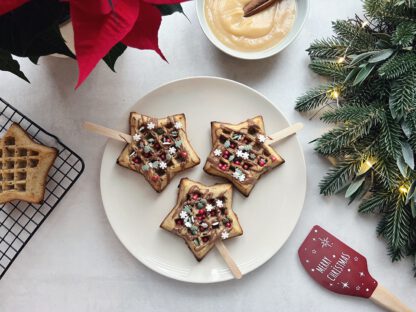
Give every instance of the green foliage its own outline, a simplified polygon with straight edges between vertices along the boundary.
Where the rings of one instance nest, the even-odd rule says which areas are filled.
[[[307,51],[311,58],[310,68],[316,73],[329,78],[331,82],[312,89],[297,99],[296,110],[305,112],[317,110],[316,115],[324,108],[332,107],[321,112],[321,120],[336,126],[313,141],[317,152],[326,157],[336,158],[336,163],[323,178],[319,185],[321,194],[330,195],[343,191],[350,201],[361,198],[358,210],[362,213],[373,213],[381,216],[376,232],[386,240],[388,252],[393,260],[398,260],[405,256],[416,256],[416,172],[414,168],[416,145],[416,34],[416,0],[364,0],[364,8],[366,15],[366,22],[359,18],[333,22],[334,37],[326,39],[315,40]]]

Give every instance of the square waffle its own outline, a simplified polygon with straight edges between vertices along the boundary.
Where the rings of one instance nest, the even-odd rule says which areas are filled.
[[[212,175],[223,177],[230,181],[243,195],[248,196],[261,176],[276,167],[284,163],[283,158],[271,147],[265,143],[267,138],[265,134],[263,119],[260,115],[238,124],[232,124],[216,122],[211,122],[212,150],[208,157],[203,170]]]
[[[41,203],[44,197],[47,175],[57,156],[58,152],[55,148],[45,146],[34,142],[24,130],[14,122],[0,141],[0,204],[14,200],[21,200],[32,203]]]
[[[157,192],[161,192],[170,182],[175,175],[180,172],[193,167],[199,164],[200,160],[187,138],[186,129],[186,119],[184,114],[179,114],[159,119],[132,112],[130,115],[130,133],[133,139],[131,144],[127,145],[122,152],[118,159],[118,164],[122,166],[138,172],[143,175],[150,184]]]
[[[164,229],[177,235],[183,238],[197,260],[201,261],[210,250],[214,247],[215,243],[218,239],[226,239],[241,235],[243,231],[239,223],[237,215],[232,211],[232,185],[228,183],[209,186],[185,178],[180,181],[177,202],[175,206],[164,220],[160,226]]]

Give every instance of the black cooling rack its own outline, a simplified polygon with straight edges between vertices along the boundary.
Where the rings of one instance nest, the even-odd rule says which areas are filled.
[[[84,162],[79,156],[65,145],[55,136],[46,131],[7,102],[0,98],[0,137],[2,137],[13,122],[17,123],[38,142],[45,145],[57,148],[59,153],[52,167],[49,171],[45,193],[44,202],[38,205],[32,204],[22,201],[15,201],[5,204],[0,204],[0,280],[27,243],[81,175],[84,169]]]

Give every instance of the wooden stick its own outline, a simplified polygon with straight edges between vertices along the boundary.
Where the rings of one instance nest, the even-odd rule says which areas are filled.
[[[131,143],[132,139],[131,135],[129,135],[91,122],[85,122],[83,127],[87,130],[106,137],[120,141],[124,142]],[[232,258],[228,250],[221,239],[214,244],[220,253],[229,268],[236,279],[242,279],[242,274],[235,262]]]
[[[240,279],[242,278],[242,274],[240,270],[235,262],[231,256],[228,250],[221,239],[218,239],[215,244],[216,247],[220,253],[229,268],[233,275],[236,279]]]
[[[85,122],[83,127],[87,130],[103,136],[127,143],[131,143],[132,139],[131,135],[126,134],[97,124],[90,122]]]
[[[380,285],[378,285],[374,291],[370,298],[374,303],[382,307],[388,311],[395,312],[412,312],[412,310],[404,304],[395,296],[387,290],[387,289]]]
[[[270,137],[266,140],[266,144],[271,145],[283,139],[296,133],[302,129],[303,128],[303,124],[301,123],[295,123],[290,126],[279,131],[269,136]]]

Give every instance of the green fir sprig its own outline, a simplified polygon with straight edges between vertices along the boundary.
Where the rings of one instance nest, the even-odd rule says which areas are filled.
[[[308,50],[311,60],[310,69],[321,76],[328,77],[328,82],[314,88],[297,99],[296,110],[301,112],[316,111],[321,113],[320,117],[323,122],[334,124],[334,128],[315,140],[315,150],[322,155],[335,160],[334,165],[319,184],[322,195],[330,195],[343,191],[351,203],[355,198],[361,201],[358,209],[360,213],[373,213],[382,216],[376,231],[386,241],[389,254],[394,262],[407,256],[416,256],[416,173],[415,169],[416,129],[416,0],[364,0],[364,19],[357,16],[353,19],[337,21],[333,23],[334,37],[314,41]]]

